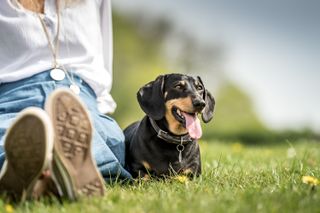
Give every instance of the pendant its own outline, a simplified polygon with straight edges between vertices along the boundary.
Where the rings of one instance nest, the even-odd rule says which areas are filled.
[[[80,89],[79,86],[78,86],[75,84],[71,84],[69,88],[77,95],[81,94],[80,93]]]
[[[66,75],[64,71],[60,68],[55,68],[51,70],[50,73],[51,78],[57,81],[60,81],[64,79]]]
[[[180,164],[182,161],[182,152],[184,151],[185,147],[182,143],[182,141],[180,145],[179,143],[176,147],[176,148],[179,153],[178,158]]]

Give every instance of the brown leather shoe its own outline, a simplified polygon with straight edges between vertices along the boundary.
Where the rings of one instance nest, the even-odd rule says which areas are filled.
[[[54,145],[52,168],[52,175],[61,194],[62,194],[73,200],[82,195],[92,196],[93,195],[104,195],[104,190],[105,190],[103,178],[97,168],[91,154],[92,130],[92,126],[89,114],[79,98],[69,90],[65,89],[58,89],[53,92],[47,100],[45,108],[52,120],[55,134]]]
[[[38,108],[31,107],[22,111],[11,126],[7,131],[5,137],[5,145],[6,160],[2,168],[0,176],[0,192],[6,194],[14,201],[23,201],[32,198],[33,187],[44,169],[48,166],[49,161],[52,156],[53,140],[53,130],[51,121],[46,112]]]

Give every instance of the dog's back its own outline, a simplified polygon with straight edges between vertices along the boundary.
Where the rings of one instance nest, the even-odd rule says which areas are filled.
[[[135,122],[129,125],[129,126],[124,129],[125,141],[126,147],[130,146],[130,142],[131,142],[133,137],[135,136],[136,132],[139,127],[140,123],[140,121],[136,121],[138,122]]]

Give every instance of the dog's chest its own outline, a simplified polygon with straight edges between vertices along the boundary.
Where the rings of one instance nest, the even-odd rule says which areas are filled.
[[[150,166],[150,170],[158,175],[166,174],[166,175],[184,172],[184,171],[188,170],[192,170],[192,172],[196,172],[199,165],[199,159],[200,153],[199,148],[197,144],[192,144],[185,146],[183,151],[177,149],[177,145],[173,144],[165,144],[164,146],[165,141],[157,141],[157,144],[152,144],[147,148],[150,149],[146,152],[149,153],[147,162],[148,161]]]

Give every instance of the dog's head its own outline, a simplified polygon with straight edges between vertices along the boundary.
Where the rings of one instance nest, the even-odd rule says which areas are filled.
[[[166,75],[162,75],[158,77],[153,81],[140,88],[137,94],[138,101],[143,111],[150,117],[155,120],[159,120],[165,118],[167,122],[169,131],[174,134],[179,135],[189,133],[192,138],[197,139],[201,137],[202,132],[199,119],[197,118],[198,114],[202,114],[202,120],[206,123],[212,119],[214,109],[215,101],[211,94],[206,90],[200,77],[194,78],[193,77],[181,74],[170,74]]]

